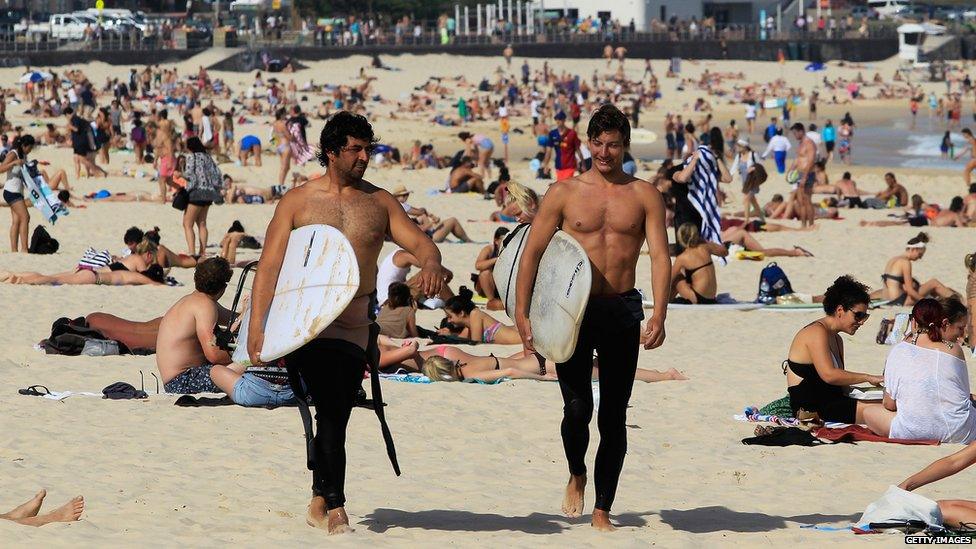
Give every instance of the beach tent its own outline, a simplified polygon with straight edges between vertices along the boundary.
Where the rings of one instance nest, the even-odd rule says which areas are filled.
[[[899,35],[899,58],[915,63],[919,63],[921,50],[927,36],[932,36],[945,34],[946,30],[944,26],[926,23],[907,23],[900,26],[896,29]]]

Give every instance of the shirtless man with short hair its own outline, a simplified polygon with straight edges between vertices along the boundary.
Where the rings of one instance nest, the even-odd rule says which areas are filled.
[[[345,442],[346,427],[368,362],[372,363],[371,373],[375,375],[379,351],[376,341],[378,329],[374,322],[378,257],[387,236],[418,259],[421,267],[417,283],[426,296],[438,294],[448,275],[442,266],[439,250],[407,215],[399,202],[388,192],[363,179],[375,138],[372,128],[365,117],[342,111],[332,117],[321,132],[319,162],[328,169],[325,174],[289,191],[278,204],[268,228],[253,288],[247,349],[253,365],[261,364],[265,318],[272,299],[291,231],[296,228],[313,224],[327,224],[341,231],[353,246],[359,267],[360,285],[357,295],[341,314],[313,340],[283,358],[303,416],[308,410],[302,403],[306,390],[316,404],[316,432],[307,462],[313,470],[312,495],[306,520],[309,525],[327,530],[331,535],[351,531],[344,508]],[[373,397],[382,426],[382,409],[378,378],[373,379]],[[386,441],[392,460],[392,439]]]
[[[182,394],[191,394],[203,392],[222,392],[211,380],[210,371],[213,364],[231,364],[231,355],[217,346],[213,328],[219,324],[225,326],[230,318],[230,311],[219,305],[218,301],[223,294],[232,275],[233,270],[224,258],[214,257],[198,263],[194,275],[195,291],[176,302],[165,314],[159,324],[156,346],[156,363],[167,393]]]
[[[459,193],[470,192],[485,193],[484,179],[475,170],[475,162],[470,156],[463,156],[457,166],[452,170],[449,176],[449,188],[451,192]]]
[[[806,135],[807,131],[803,124],[797,123],[790,127],[794,137],[798,142],[797,154],[792,167],[790,171],[796,170],[798,174],[797,187],[794,192],[794,200],[796,204],[796,210],[802,227],[810,226],[814,224],[815,215],[812,200],[812,193],[816,180],[816,173],[814,169],[817,148],[815,143]]]
[[[573,357],[556,367],[565,406],[561,430],[570,476],[561,509],[570,517],[582,515],[584,490],[587,478],[584,460],[589,440],[589,424],[594,409],[591,382],[594,348],[599,354],[601,367],[599,379],[601,396],[598,423],[601,439],[595,462],[596,501],[590,525],[606,532],[614,529],[609,516],[626,451],[626,412],[636,371],[643,315],[641,294],[635,289],[637,263],[645,240],[651,257],[651,281],[655,307],[644,334],[646,350],[660,346],[665,338],[664,324],[670,284],[671,268],[665,224],[665,208],[660,192],[651,184],[622,172],[623,155],[630,142],[630,126],[626,115],[608,103],[592,115],[587,131],[593,163],[591,170],[550,187],[532,223],[533,228],[525,244],[516,285],[515,320],[527,352],[533,352],[532,328],[529,319],[529,304],[540,259],[557,228],[574,237],[587,252],[593,271],[593,284]]]
[[[886,204],[890,198],[895,197],[897,207],[906,207],[909,203],[909,196],[906,188],[898,182],[895,176],[891,171],[884,175],[886,185],[886,189],[877,193],[875,197]]]

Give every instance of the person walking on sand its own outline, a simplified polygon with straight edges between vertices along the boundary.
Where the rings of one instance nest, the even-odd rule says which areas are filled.
[[[153,145],[155,166],[158,172],[157,177],[160,199],[165,204],[167,196],[167,190],[174,185],[173,177],[176,167],[176,133],[173,123],[168,118],[168,111],[162,108],[157,115],[157,128]]]
[[[587,132],[594,167],[582,174],[551,187],[536,216],[521,259],[516,286],[515,321],[527,352],[534,352],[529,306],[540,259],[555,231],[561,228],[579,241],[587,253],[594,271],[594,282],[574,353],[567,362],[555,365],[564,404],[561,432],[570,475],[561,510],[571,518],[583,514],[587,470],[584,461],[589,441],[589,426],[594,406],[591,384],[594,350],[598,351],[602,367],[599,378],[601,399],[597,420],[601,438],[595,461],[596,500],[590,525],[606,532],[614,529],[609,517],[627,447],[626,413],[637,365],[643,315],[640,293],[635,289],[636,268],[642,245],[646,240],[651,258],[651,281],[655,307],[644,334],[644,349],[658,348],[665,340],[664,324],[670,285],[671,268],[665,225],[665,208],[660,192],[651,184],[623,173],[623,155],[630,143],[630,126],[625,114],[609,103],[599,108],[591,117]]]
[[[439,250],[408,216],[399,202],[388,192],[363,179],[370,157],[369,153],[376,140],[371,126],[364,116],[340,111],[328,121],[321,133],[319,161],[328,171],[289,191],[277,205],[268,229],[253,286],[247,350],[253,366],[262,364],[260,353],[264,343],[265,318],[272,299],[291,231],[296,228],[312,224],[328,224],[342,232],[354,249],[360,273],[359,293],[337,319],[316,338],[283,358],[300,410],[307,422],[306,433],[310,437],[311,423],[305,397],[310,394],[316,406],[314,442],[308,447],[308,465],[312,472],[312,498],[308,508],[307,523],[335,534],[351,531],[344,507],[345,439],[347,425],[368,362],[373,376],[373,397],[395,471],[399,473],[389,432],[383,419],[378,377],[379,351],[376,340],[380,329],[375,325],[377,260],[386,236],[417,258],[421,266],[418,285],[427,296],[438,294],[449,275],[442,266]]]
[[[275,121],[273,124],[273,131],[276,141],[276,152],[280,158],[280,167],[278,177],[278,185],[283,186],[291,166],[292,155],[290,143],[291,136],[287,126],[287,113],[286,108],[282,107],[275,111]]]
[[[817,153],[816,145],[808,135],[806,128],[800,123],[796,123],[790,129],[798,143],[797,154],[790,172],[796,170],[796,178],[793,198],[796,204],[796,209],[803,228],[814,224],[814,210],[812,202],[812,195],[813,187],[816,182],[816,176],[814,165]]]

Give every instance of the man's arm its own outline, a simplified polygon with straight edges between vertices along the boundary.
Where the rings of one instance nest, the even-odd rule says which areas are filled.
[[[665,206],[660,193],[653,185],[649,185],[644,199],[645,217],[645,235],[651,261],[651,278],[652,292],[654,299],[654,307],[651,318],[647,321],[645,349],[653,349],[663,344],[665,337],[664,323],[666,316],[670,290],[671,274],[671,263],[666,232],[665,215]]]
[[[541,257],[552,237],[563,221],[563,210],[567,193],[571,192],[566,184],[551,186],[546,194],[532,223],[530,232],[526,239],[519,265],[519,270],[516,282],[515,321],[526,351],[533,351],[531,328],[528,317],[533,287]]]
[[[231,354],[219,348],[216,343],[216,337],[214,333],[214,328],[217,322],[217,308],[212,306],[205,306],[196,311],[194,316],[196,324],[195,328],[198,341],[207,360],[211,364],[228,364],[232,362]]]
[[[398,201],[386,191],[380,190],[377,194],[388,210],[390,235],[395,243],[412,255],[417,261],[421,270],[419,274],[420,287],[424,294],[428,296],[437,295],[441,290],[447,276],[441,262],[441,255],[438,248],[431,240],[407,215]]]
[[[270,307],[290,233],[293,227],[293,217],[295,209],[302,198],[294,191],[285,195],[276,207],[274,215],[268,226],[251,293],[251,313],[248,331],[247,349],[252,364],[261,364],[260,353],[263,346],[265,318]]]

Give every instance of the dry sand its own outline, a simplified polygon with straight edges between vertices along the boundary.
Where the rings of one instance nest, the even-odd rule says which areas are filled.
[[[640,354],[640,367],[683,370],[692,380],[636,385],[628,416],[629,450],[613,512],[622,529],[608,538],[591,530],[584,519],[561,518],[558,507],[567,475],[559,435],[562,402],[555,383],[520,381],[495,385],[383,383],[404,475],[396,479],[387,463],[376,419],[370,411],[356,409],[348,429],[347,511],[357,532],[331,544],[394,543],[398,545],[526,546],[613,543],[617,546],[687,546],[901,542],[900,538],[855,538],[853,534],[801,530],[800,524],[848,524],[889,485],[959,447],[907,447],[868,443],[812,448],[763,449],[739,444],[754,426],[730,419],[748,405],[761,405],[786,393],[780,366],[794,333],[817,313],[675,311],[669,314],[665,347]],[[59,402],[17,395],[16,389],[39,383],[57,391],[96,391],[119,379],[138,385],[141,370],[150,394],[155,392],[153,357],[49,357],[33,348],[57,317],[103,311],[138,320],[153,318],[191,289],[191,271],[173,272],[188,287],[31,287],[0,284],[0,299],[5,311],[0,342],[0,493],[0,509],[11,508],[46,486],[50,505],[83,493],[88,507],[80,523],[31,529],[0,521],[0,538],[8,544],[194,546],[321,543],[322,534],[303,523],[310,476],[305,469],[302,427],[295,409],[255,410],[233,407],[190,409],[173,407],[175,397],[153,394],[149,401],[111,401],[79,396]],[[801,244],[816,254],[816,259],[778,259],[799,292],[819,293],[837,276],[847,272],[876,287],[886,259],[898,253],[915,228],[859,228],[859,219],[882,219],[886,211],[844,211],[845,221],[821,221],[817,232],[758,234],[765,246]],[[70,269],[86,246],[118,252],[125,228],[160,226],[164,243],[179,251],[184,248],[179,214],[166,205],[144,204],[96,204],[75,211],[51,230],[62,249],[54,256],[0,255],[0,269],[58,272]],[[387,188],[402,183],[414,192],[410,202],[444,216],[458,216],[476,240],[487,241],[497,225],[485,222],[494,205],[474,196],[428,196],[427,190],[443,184],[448,172],[370,168],[366,177]],[[434,55],[387,58],[403,72],[376,71],[378,92],[395,98],[433,74],[464,74],[474,83],[501,60]],[[973,246],[972,230],[928,229],[933,239],[928,255],[914,267],[922,278],[937,277],[959,290],[966,285],[961,259]],[[876,311],[856,337],[844,337],[848,368],[880,374],[887,350],[872,341],[880,320],[894,311]],[[384,139],[406,149],[414,136],[434,141],[443,155],[458,148],[451,129],[378,117],[375,126]],[[910,190],[942,204],[963,190],[959,173],[899,170],[899,178]],[[211,242],[216,242],[235,218],[260,235],[273,212],[273,206],[224,205],[210,211]],[[718,270],[720,289],[744,300],[753,298],[762,263],[734,261]],[[368,57],[314,63],[294,79],[351,83]],[[471,270],[479,244],[442,245],[445,265],[463,281]],[[970,470],[919,492],[933,498],[974,496],[966,487],[976,474]],[[79,190],[156,190],[147,179],[72,180]],[[267,156],[262,170],[221,165],[226,172],[257,186],[271,184],[278,160]],[[778,77],[778,64],[705,62],[685,69],[739,70]],[[665,112],[693,102],[696,92],[673,97],[673,81],[665,83],[666,105],[646,115],[653,130]],[[851,170],[864,190],[881,190],[884,167],[854,166]],[[70,168],[70,150],[41,147],[34,156]],[[550,60],[556,70],[592,71],[601,61]],[[786,64],[786,77],[808,87],[821,76],[804,73],[800,64]],[[97,83],[125,69],[92,62],[85,69]],[[526,162],[516,159],[512,175],[543,192],[545,184],[531,179]],[[192,59],[180,65],[183,74],[217,60],[209,53],[207,61]],[[638,287],[649,289],[647,258],[639,263]],[[514,347],[478,346],[475,354],[516,352]],[[764,187],[762,199],[786,188],[776,177]],[[246,74],[220,74],[236,87],[250,80]],[[533,150],[528,134],[512,136],[521,150]],[[431,327],[441,315],[424,311],[420,323]],[[0,82],[14,82],[18,71],[1,69]],[[9,209],[0,208],[0,227],[9,227]],[[856,70],[831,68],[827,75],[854,75]],[[473,126],[497,134],[494,121]],[[628,70],[639,77],[641,63],[631,60]],[[114,154],[112,169],[132,156]],[[266,119],[255,134],[266,138]],[[886,78],[896,63],[883,63]]]

